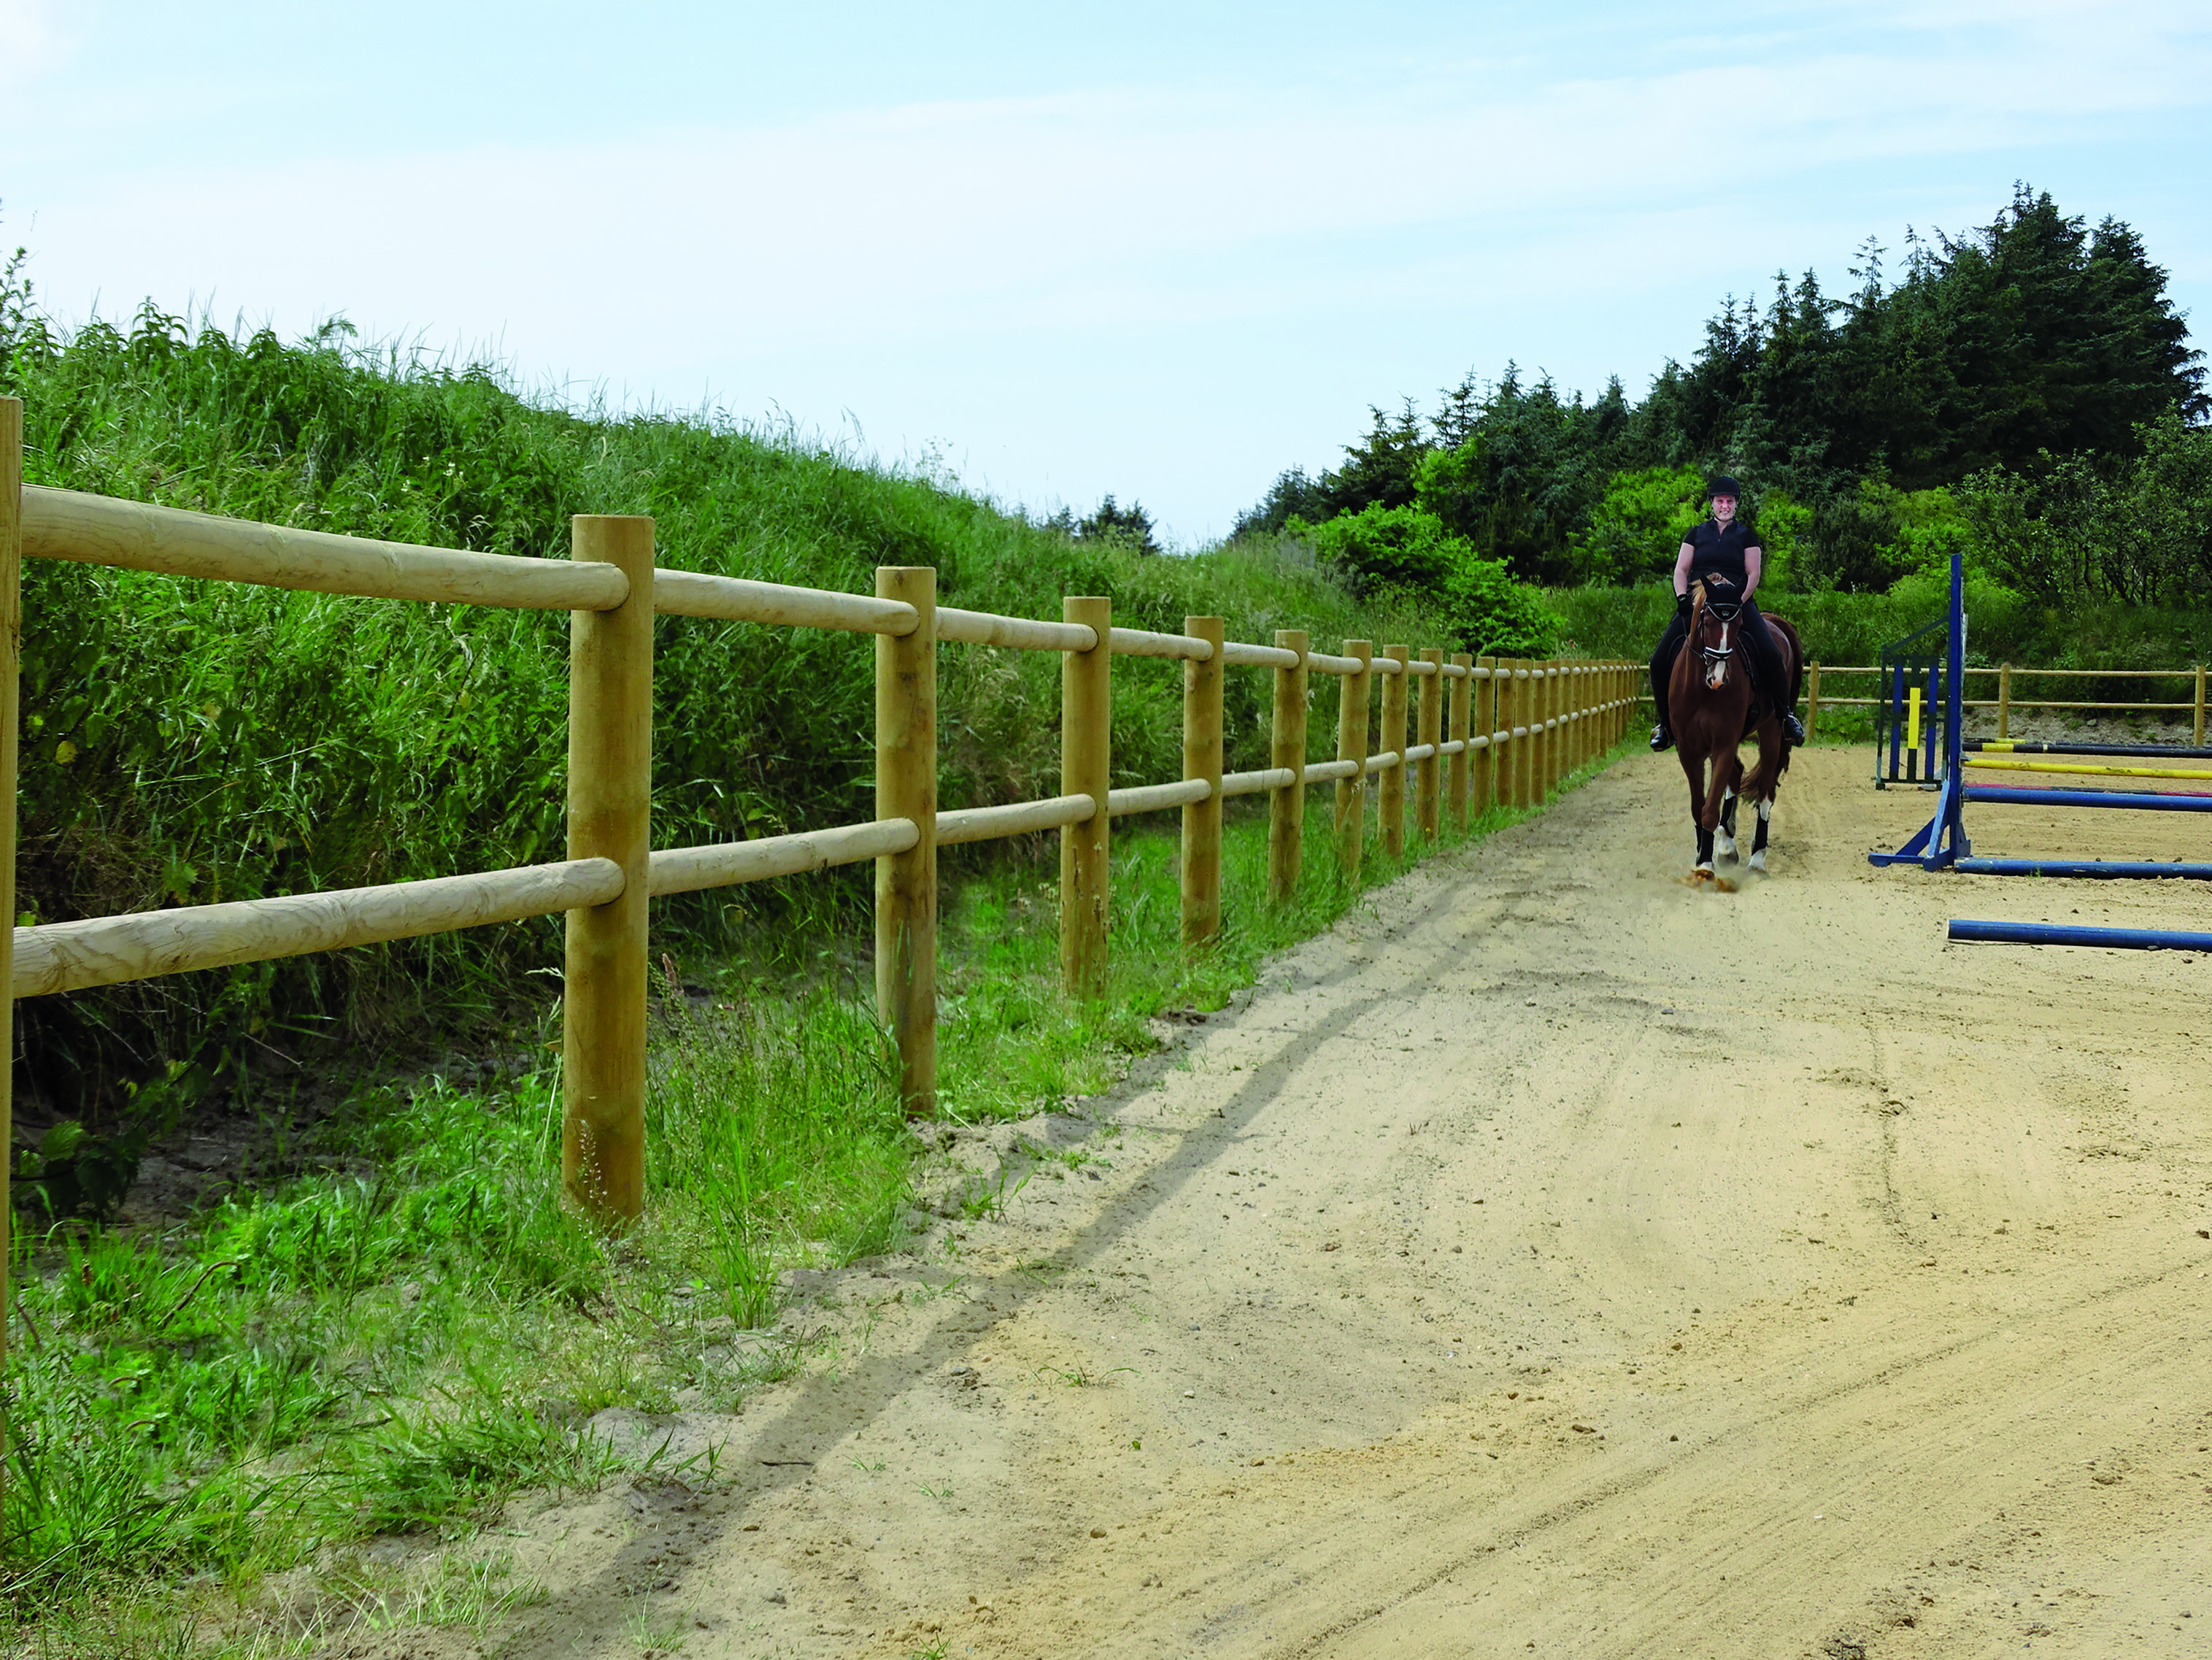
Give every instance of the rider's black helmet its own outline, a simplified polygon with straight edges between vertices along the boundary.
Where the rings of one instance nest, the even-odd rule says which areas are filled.
[[[1724,495],[1741,500],[1743,493],[1738,483],[1734,477],[1723,474],[1712,478],[1709,483],[1707,493],[1709,498]]]

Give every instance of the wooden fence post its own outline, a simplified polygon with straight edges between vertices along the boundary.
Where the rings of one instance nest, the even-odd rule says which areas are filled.
[[[1297,654],[1297,666],[1275,669],[1271,729],[1270,766],[1291,770],[1297,775],[1290,785],[1273,790],[1270,799],[1268,889],[1271,903],[1285,904],[1295,895],[1300,877],[1306,789],[1302,773],[1306,763],[1308,714],[1309,635],[1305,630],[1277,630],[1273,637],[1276,647]]]
[[[1474,690],[1474,733],[1490,739],[1471,762],[1472,814],[1480,818],[1497,805],[1496,770],[1498,751],[1493,735],[1499,725],[1498,660],[1489,656],[1477,659],[1477,666],[1486,671]]]
[[[1468,746],[1474,733],[1472,716],[1474,706],[1472,654],[1460,652],[1449,659],[1455,666],[1471,672],[1455,678],[1451,683],[1449,723],[1450,738],[1463,745],[1451,758],[1447,786],[1452,823],[1463,834],[1468,827],[1469,787],[1474,753]]]
[[[1441,670],[1445,656],[1441,648],[1424,648],[1419,660],[1431,666],[1433,672],[1422,680],[1419,690],[1418,742],[1435,749],[1444,741],[1443,731],[1445,678]],[[1416,797],[1416,820],[1419,833],[1433,841],[1441,830],[1441,757],[1433,752],[1418,764]]]
[[[1365,796],[1364,767],[1369,751],[1369,711],[1372,650],[1370,641],[1346,640],[1341,654],[1358,660],[1360,672],[1340,678],[1337,759],[1358,763],[1363,770],[1337,782],[1334,802],[1334,830],[1340,866],[1346,879],[1355,886],[1358,884],[1363,849]]]
[[[1523,808],[1534,805],[1535,798],[1532,794],[1537,721],[1534,715],[1536,680],[1532,660],[1515,660],[1513,684],[1515,740],[1512,747],[1514,806]]]
[[[1816,662],[1809,666],[1808,696],[1808,709],[1805,725],[1808,744],[1813,738],[1819,711],[1820,666]]]
[[[2203,748],[2204,742],[2206,702],[2206,666],[2201,663],[2195,666],[2195,680],[2193,746]]]
[[[1187,950],[1201,950],[1216,941],[1220,926],[1223,806],[1220,792],[1224,751],[1224,617],[1186,616],[1183,632],[1210,642],[1213,655],[1203,661],[1184,659],[1182,777],[1206,780],[1211,792],[1205,800],[1185,804],[1182,813],[1181,862],[1182,941]]]
[[[9,1177],[12,1163],[13,936],[15,909],[19,692],[21,623],[21,589],[23,404],[19,398],[0,398],[0,1368],[4,1368],[13,1231]],[[4,1420],[0,1420],[0,1499],[4,1499],[7,1444]]]
[[[1407,712],[1410,650],[1405,644],[1386,645],[1384,655],[1397,666],[1397,672],[1385,678],[1379,742],[1384,753],[1395,752],[1396,759],[1378,778],[1378,817],[1385,855],[1395,860],[1403,856],[1405,843]]]
[[[1109,854],[1111,601],[1108,597],[1070,597],[1063,599],[1063,621],[1091,627],[1097,636],[1092,649],[1063,654],[1061,793],[1090,794],[1096,806],[1091,818],[1062,827],[1060,834],[1060,944],[1064,988],[1071,996],[1103,998],[1107,989]]]
[[[1562,720],[1564,709],[1564,676],[1558,660],[1547,660],[1540,696],[1546,733],[1540,751],[1543,763],[1542,783],[1539,792],[1540,805],[1555,790],[1561,778],[1565,735]]]
[[[1999,700],[1997,738],[2001,740],[2008,738],[2011,666],[2008,661],[2001,666],[1999,672]]]
[[[913,848],[875,860],[875,976],[878,1018],[893,1035],[900,1061],[899,1097],[908,1119],[933,1118],[936,1111],[937,787],[936,571],[928,567],[881,567],[876,572],[875,594],[913,605],[921,621],[908,635],[875,635],[875,818],[911,819],[919,833]]]
[[[567,912],[563,996],[563,1182],[569,1197],[604,1223],[628,1222],[642,1213],[652,724],[653,520],[639,516],[577,515],[572,519],[572,557],[618,566],[631,585],[624,603],[609,611],[572,612],[568,800],[568,857],[611,859],[624,873],[623,893],[602,905]]]

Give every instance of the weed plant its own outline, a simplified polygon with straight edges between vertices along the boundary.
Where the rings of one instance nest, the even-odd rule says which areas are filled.
[[[73,1223],[19,1237],[6,1393],[5,1603],[15,1620],[7,1652],[86,1652],[147,1660],[184,1629],[204,1655],[273,1653],[281,1616],[320,1633],[413,1623],[482,1627],[533,1594],[484,1551],[482,1528],[520,1494],[588,1490],[624,1466],[590,1421],[602,1409],[735,1408],[748,1392],[806,1362],[802,1344],[740,1336],[776,1319],[789,1269],[838,1266],[904,1243],[920,1141],[904,1129],[882,1033],[861,1001],[857,953],[823,947],[814,967],[740,957],[664,959],[656,999],[648,1106],[647,1219],[614,1243],[583,1226],[558,1201],[559,1079],[548,1061],[464,1087],[442,1079],[362,1092],[316,1132],[308,1172],[275,1189],[240,1192],[158,1236]],[[1316,815],[1297,899],[1279,909],[1264,903],[1267,824],[1248,810],[1227,826],[1223,936],[1195,959],[1181,947],[1176,837],[1162,819],[1116,825],[1109,995],[1082,1004],[1060,995],[1055,908],[1041,859],[1008,860],[958,885],[943,931],[942,1100],[946,1117],[970,1122],[1027,1115],[1103,1088],[1156,1039],[1151,1018],[1170,1007],[1218,1008],[1270,953],[1327,926],[1355,903]],[[393,1534],[449,1547],[441,1567],[401,1584],[365,1543]],[[1434,848],[1416,836],[1399,862],[1368,844],[1368,881],[1386,881]],[[317,1592],[275,1597],[270,1577],[306,1566]],[[1019,1204],[1019,1178],[992,1195],[991,1210]],[[1478,836],[1522,815],[1498,811],[1473,827]]]
[[[194,326],[147,307],[127,329],[97,322],[61,337],[34,319],[19,327],[0,387],[26,399],[28,482],[318,529],[532,556],[566,557],[573,512],[652,514],[663,565],[848,591],[868,591],[878,563],[933,565],[947,604],[1056,618],[1064,593],[1110,594],[1120,623],[1179,631],[1186,614],[1223,614],[1231,639],[1304,626],[1322,646],[1352,636],[1443,642],[1436,620],[1364,605],[1296,544],[1261,542],[1191,557],[1148,557],[1110,539],[1079,539],[968,491],[934,463],[891,469],[785,429],[748,429],[716,414],[580,415],[532,400],[487,368],[436,365],[356,346],[341,324],[301,344]],[[563,846],[567,619],[561,615],[349,599],[34,560],[25,572],[20,921],[43,921],[419,878],[559,858]],[[21,1006],[22,1119],[34,1135],[56,1119],[136,1120],[110,1170],[48,1148],[51,1210],[112,1204],[145,1139],[270,1047],[295,1050],[314,1037],[430,1046],[441,1030],[510,1023],[547,994],[528,974],[558,963],[557,919],[33,1000]],[[872,655],[865,637],[672,617],[656,623],[654,825],[658,847],[731,840],[866,819],[872,812]],[[1054,794],[1057,779],[1058,664],[1054,655],[948,646],[941,654],[941,803],[948,809]],[[686,958],[772,921],[858,902],[865,877],[849,873],[665,900],[654,908],[659,946]],[[1180,685],[1173,665],[1124,660],[1115,666],[1115,783],[1154,782],[1179,775]],[[1266,676],[1229,677],[1230,767],[1265,764]],[[1335,683],[1318,685],[1315,745],[1325,745]]]

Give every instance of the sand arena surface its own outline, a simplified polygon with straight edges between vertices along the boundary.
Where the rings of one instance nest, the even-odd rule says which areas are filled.
[[[641,1631],[679,1631],[684,1656],[1936,1656],[2212,1654],[2212,1112],[2204,1059],[2209,963],[2179,955],[1945,945],[1948,915],[2212,928],[2212,887],[1942,877],[1864,864],[1926,818],[1930,796],[1870,788],[1864,750],[1797,756],[1777,812],[1772,875],[1728,896],[1690,891],[1686,793],[1673,757],[1628,760],[1531,823],[1429,866],[1273,967],[1247,1005],[1206,1023],[1152,1076],[1028,1130],[1102,1155],[1079,1170],[1043,1164],[998,1220],[947,1221],[919,1255],[857,1267],[792,1318],[836,1332],[838,1358],[748,1400],[744,1414],[632,1427],[723,1444],[720,1490],[645,1486],[517,1520],[520,1562],[552,1588],[500,1653],[635,1657]],[[1979,808],[1968,816],[1978,852],[2203,857],[2212,826],[2198,817]]]

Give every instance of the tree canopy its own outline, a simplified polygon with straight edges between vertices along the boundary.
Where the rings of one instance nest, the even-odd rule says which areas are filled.
[[[1855,289],[1832,297],[1809,270],[1794,282],[1778,271],[1769,302],[1726,301],[1688,362],[1669,361],[1636,403],[1614,378],[1595,399],[1564,392],[1546,375],[1528,383],[1511,363],[1494,382],[1468,376],[1425,417],[1413,404],[1370,410],[1371,427],[1332,471],[1288,470],[1237,526],[1240,534],[1378,508],[1420,508],[1481,559],[1501,561],[1517,577],[1549,583],[1659,580],[1670,559],[1669,526],[1696,508],[1705,472],[1724,470],[1746,480],[1748,508],[1793,544],[1787,576],[1802,586],[1881,589],[1929,557],[1948,524],[1978,537],[2083,496],[2082,477],[2128,499],[2159,500],[2137,517],[2172,531],[2158,556],[2135,560],[2133,575],[2097,580],[2116,597],[2132,586],[2148,594],[2189,565],[2185,482],[2204,475],[2205,365],[2137,233],[2112,216],[2091,225],[2024,183],[1989,224],[1957,236],[1911,233],[1893,281],[1871,237],[1850,269]],[[2154,461],[2155,480],[2139,488],[2125,481]]]

